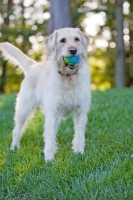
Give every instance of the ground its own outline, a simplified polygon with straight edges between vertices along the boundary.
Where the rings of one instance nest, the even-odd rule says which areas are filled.
[[[58,138],[59,149],[55,157],[55,161],[46,163],[44,160],[43,149],[43,125],[44,119],[39,109],[36,110],[35,117],[30,123],[21,140],[21,149],[14,152],[9,151],[11,140],[11,134],[13,127],[13,120],[15,100],[16,95],[0,95],[0,183],[0,200],[39,200],[46,199],[50,200],[54,199],[63,200],[93,200],[95,199],[108,200],[112,199],[119,200],[125,199],[130,200],[133,198],[133,159],[130,154],[133,154],[133,89],[112,89],[104,92],[97,91],[92,92],[92,104],[90,112],[88,115],[88,121],[86,129],[86,147],[84,155],[74,155],[71,149],[71,143],[73,136],[73,126],[72,115],[66,121],[62,121],[58,133],[57,140]]]

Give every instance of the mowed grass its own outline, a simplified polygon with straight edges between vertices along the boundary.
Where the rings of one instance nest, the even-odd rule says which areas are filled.
[[[73,136],[73,121],[71,116],[66,120],[61,123],[57,136],[59,148],[54,161],[46,163],[44,160],[43,149],[43,127],[44,119],[39,109],[35,110],[35,117],[30,123],[21,140],[21,149],[14,152],[9,151],[11,140],[11,134],[13,127],[13,122],[14,108],[16,95],[0,95],[0,200],[40,200],[44,199],[53,200],[96,200],[94,199],[103,200],[124,200],[122,199],[133,200],[133,159],[130,154],[133,154],[133,89],[112,89],[104,92],[98,91],[92,92],[92,105],[88,117],[88,121],[86,129],[86,146],[84,155],[75,155],[71,149],[71,143]]]

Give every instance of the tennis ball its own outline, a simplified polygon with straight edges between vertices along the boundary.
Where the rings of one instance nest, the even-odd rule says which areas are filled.
[[[68,65],[72,66],[78,63],[80,59],[80,58],[79,54],[78,56],[68,56],[64,57],[64,62]]]

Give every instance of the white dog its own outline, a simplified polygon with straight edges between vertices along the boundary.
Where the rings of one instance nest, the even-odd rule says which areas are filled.
[[[45,41],[45,45],[47,52],[48,56],[48,60],[45,62],[36,63],[36,62],[28,57],[15,47],[7,42],[0,43],[0,49],[4,57],[9,60],[14,64],[19,66],[24,73],[25,77],[22,83],[20,91],[17,98],[15,118],[15,127],[13,131],[13,137],[11,146],[11,150],[14,150],[15,147],[19,148],[21,135],[22,135],[23,129],[28,117],[32,111],[38,104],[42,107],[45,114],[45,129],[44,136],[45,146],[44,150],[45,160],[50,160],[54,159],[54,155],[57,149],[56,138],[56,134],[61,119],[67,116],[72,112],[74,116],[74,127],[75,131],[74,138],[72,142],[72,148],[75,153],[79,153],[83,154],[85,145],[85,128],[87,120],[87,113],[88,113],[91,101],[90,82],[90,74],[88,70],[87,59],[87,53],[86,51],[88,43],[88,37],[77,28],[64,28],[54,31]],[[79,54],[80,60],[76,65],[72,66],[67,65],[64,61],[64,56],[74,56]]]

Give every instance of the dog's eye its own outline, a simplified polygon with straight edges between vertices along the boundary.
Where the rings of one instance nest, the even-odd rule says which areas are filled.
[[[80,40],[77,36],[75,39],[76,42],[80,41]]]
[[[65,43],[66,41],[65,37],[64,39],[63,37],[60,41],[60,43]]]

